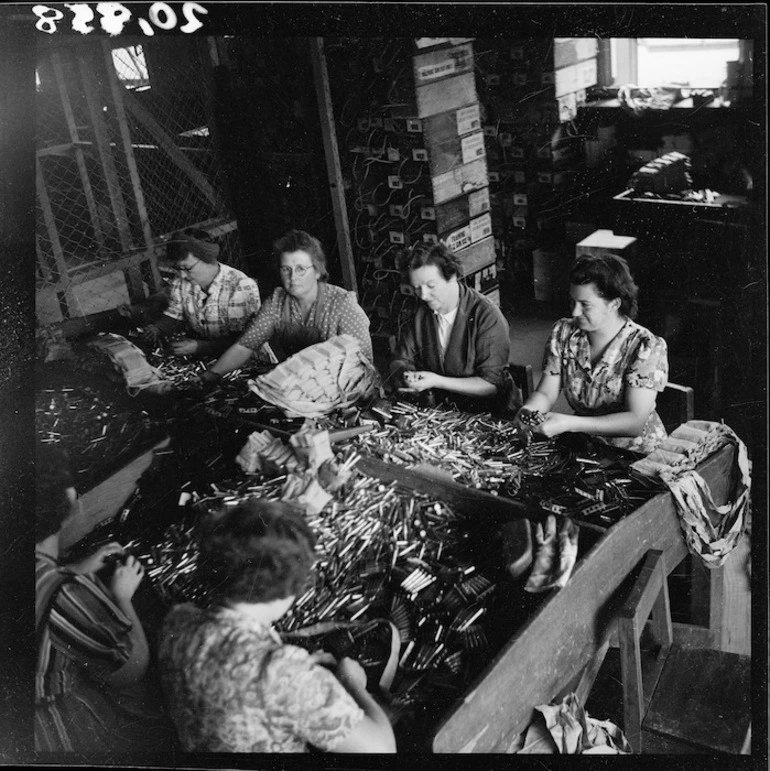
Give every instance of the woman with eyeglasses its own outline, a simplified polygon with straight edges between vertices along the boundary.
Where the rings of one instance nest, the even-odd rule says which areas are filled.
[[[354,293],[329,283],[324,252],[321,243],[315,238],[302,230],[292,230],[273,244],[282,283],[265,302],[257,315],[244,333],[200,378],[204,383],[217,381],[223,375],[244,365],[263,344],[268,343],[276,361],[282,361],[306,347],[342,334],[352,335],[360,341],[362,353],[371,360],[373,356],[368,317],[358,303]]]
[[[567,432],[580,432],[602,437],[608,444],[648,454],[667,437],[666,431],[655,409],[657,393],[663,391],[668,379],[667,345],[664,340],[633,321],[636,314],[638,289],[623,258],[612,254],[579,256],[570,272],[571,317],[562,319],[555,324],[545,349],[542,377],[535,391],[521,408],[515,420],[521,430],[533,430],[549,438]],[[550,412],[562,390],[574,414]]]
[[[218,356],[234,343],[260,309],[261,301],[256,281],[241,271],[218,261],[220,248],[205,230],[190,228],[173,235],[167,246],[165,262],[173,268],[177,274],[170,287],[168,306],[159,319],[144,328],[144,339],[151,344],[158,344],[162,338],[170,338],[174,355],[204,357]]]

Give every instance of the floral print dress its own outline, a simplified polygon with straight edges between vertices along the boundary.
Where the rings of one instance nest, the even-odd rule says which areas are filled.
[[[594,366],[591,362],[588,334],[576,326],[570,318],[564,318],[555,324],[546,347],[543,363],[543,374],[560,376],[562,389],[568,403],[576,415],[587,416],[605,415],[626,410],[626,388],[633,387],[663,391],[668,380],[667,342],[640,325],[628,319]],[[650,453],[668,436],[658,414],[654,409],[638,437],[602,437],[608,444],[642,453]]]
[[[321,750],[332,750],[364,716],[363,710],[329,670],[315,663],[304,649],[283,643],[273,630],[255,622],[236,610],[222,606],[202,609],[188,603],[172,608],[164,622],[159,651],[160,670],[171,713],[185,751],[269,753],[278,752],[308,752],[308,743]]]

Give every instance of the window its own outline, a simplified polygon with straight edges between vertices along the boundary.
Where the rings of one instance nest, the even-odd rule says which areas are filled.
[[[705,39],[683,38],[615,38],[610,41],[610,69],[612,82],[603,85],[614,86],[634,84],[640,87],[666,86],[683,87],[694,89],[718,89],[728,77],[728,62],[737,62],[743,57],[742,42],[737,39],[709,38]]]
[[[112,50],[112,58],[119,80],[129,89],[137,91],[149,90],[150,86],[149,74],[146,63],[144,51],[141,44],[124,48],[117,48]]]

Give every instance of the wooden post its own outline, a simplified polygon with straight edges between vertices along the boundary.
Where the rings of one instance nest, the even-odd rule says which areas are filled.
[[[53,52],[51,56],[52,66],[63,108],[66,122],[71,140],[74,146],[74,153],[89,213],[94,231],[95,240],[102,251],[106,251],[104,236],[98,211],[95,200],[82,149],[76,145],[80,139],[64,75],[61,59],[58,52]]]
[[[122,252],[127,253],[131,248],[131,236],[127,212],[115,164],[104,115],[99,83],[93,73],[98,58],[84,55],[88,49],[83,49],[78,57],[78,64],[82,81],[95,141],[104,173]],[[138,266],[124,272],[131,299],[143,299],[145,295],[140,272]]]
[[[143,237],[152,271],[154,290],[158,290],[161,286],[160,276],[154,254],[152,234],[138,169],[134,155],[131,137],[123,102],[123,94],[125,90],[118,80],[112,57],[112,50],[106,40],[102,40],[106,74],[109,84],[115,110],[115,115],[130,177]]]
[[[153,137],[161,149],[167,153],[171,161],[181,170],[185,173],[207,199],[217,212],[221,211],[223,207],[219,195],[207,179],[184,154],[161,126],[143,105],[129,92],[124,92],[123,99],[125,106],[134,117],[139,120]]]
[[[42,167],[39,159],[36,159],[36,189],[43,216],[44,223],[48,234],[55,262],[57,277],[57,290],[64,292],[68,315],[70,315],[74,305],[74,298],[71,292],[68,269],[61,244],[43,173]]]
[[[358,293],[355,266],[352,250],[345,198],[344,188],[338,150],[330,89],[322,37],[310,38],[310,46],[312,65],[321,121],[321,127],[337,236],[344,285],[348,289]]]

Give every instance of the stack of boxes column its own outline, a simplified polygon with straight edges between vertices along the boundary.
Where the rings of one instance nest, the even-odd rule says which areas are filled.
[[[493,227],[499,246],[500,263],[514,282],[521,284],[531,279],[535,300],[550,301],[560,296],[565,271],[573,255],[574,242],[567,247],[565,234],[583,193],[578,172],[583,164],[582,139],[569,129],[588,87],[597,84],[597,41],[592,38],[507,39],[491,38],[475,40],[478,67],[476,80],[482,105],[483,125],[489,162]]]
[[[486,153],[480,106],[475,83],[473,43],[469,40],[440,38],[416,39],[416,51],[413,62],[418,116],[422,121],[424,141],[429,163],[437,236],[458,256],[467,284],[487,295],[499,305],[500,301],[497,277],[496,255],[492,227]]]

